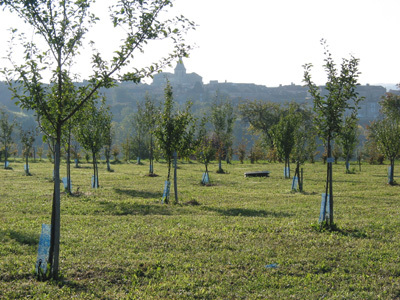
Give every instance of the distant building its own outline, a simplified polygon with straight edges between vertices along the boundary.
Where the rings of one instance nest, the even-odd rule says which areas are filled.
[[[174,73],[164,72],[157,74],[153,76],[153,81],[151,85],[154,87],[164,87],[168,79],[171,85],[175,88],[191,89],[199,85],[203,85],[202,77],[196,73],[187,73],[184,65],[181,59],[180,59],[175,68]]]

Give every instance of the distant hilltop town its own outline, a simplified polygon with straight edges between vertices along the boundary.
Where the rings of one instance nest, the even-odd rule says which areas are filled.
[[[121,87],[127,85],[132,87],[131,98],[136,91],[139,94],[147,92],[155,97],[163,98],[163,90],[168,79],[173,88],[175,101],[182,103],[188,100],[195,102],[199,101],[204,102],[212,101],[217,93],[221,96],[228,97],[235,103],[247,100],[260,100],[284,103],[292,101],[299,103],[307,103],[312,105],[312,100],[309,95],[306,87],[299,85],[292,84],[288,85],[281,85],[278,87],[269,87],[262,85],[211,81],[205,85],[201,76],[196,73],[187,73],[184,63],[180,60],[174,69],[174,73],[164,72],[154,75],[151,85],[143,84],[135,87],[131,84],[123,83]],[[359,116],[361,123],[365,123],[376,118],[379,112],[379,102],[382,96],[387,92],[383,86],[365,85],[357,87],[359,95],[365,97],[365,101],[362,102],[359,112]]]
[[[234,104],[249,100],[259,100],[283,103],[292,101],[312,105],[312,100],[309,95],[306,87],[293,84],[276,87],[269,87],[262,85],[211,81],[205,85],[201,76],[196,73],[188,73],[181,59],[177,64],[173,73],[165,72],[154,74],[152,84],[136,84],[128,82],[120,83],[117,87],[103,91],[106,95],[107,100],[112,109],[113,114],[116,121],[120,118],[122,109],[126,107],[136,107],[136,103],[143,101],[146,94],[157,100],[162,101],[164,97],[164,89],[168,79],[173,88],[174,100],[179,103],[183,103],[189,100],[193,102],[197,108],[211,103],[216,96],[230,98]],[[359,112],[360,123],[365,124],[377,117],[379,113],[379,102],[381,98],[386,92],[385,87],[374,85],[358,86],[358,94],[366,99],[362,102]],[[4,83],[0,83],[0,106],[6,106],[11,110],[15,111],[16,107],[10,100],[12,96]]]

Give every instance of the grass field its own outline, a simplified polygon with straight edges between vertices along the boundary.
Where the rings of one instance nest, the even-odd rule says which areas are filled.
[[[196,163],[180,163],[178,172],[180,205],[164,205],[160,203],[167,170],[165,163],[156,163],[155,171],[160,177],[147,177],[148,165],[118,164],[112,166],[115,172],[108,173],[104,164],[99,167],[100,188],[94,191],[90,186],[92,168],[90,164],[82,164],[79,169],[72,168],[72,183],[76,196],[61,196],[61,237],[60,266],[62,279],[58,282],[38,282],[34,273],[41,223],[50,223],[52,190],[52,165],[47,162],[32,163],[30,167],[33,176],[24,176],[23,161],[11,162],[12,170],[0,170],[0,299],[34,298],[39,299],[316,299],[400,299],[400,186],[387,186],[387,165],[363,165],[360,173],[357,166],[355,174],[345,174],[344,164],[334,165],[335,221],[340,230],[332,232],[320,232],[316,228],[324,185],[326,167],[320,163],[304,165],[304,193],[290,192],[291,180],[283,179],[283,164],[235,164],[224,167],[230,174],[209,174],[215,185],[206,187],[199,185],[204,167]],[[267,170],[271,172],[271,178],[244,178],[243,172]],[[189,205],[194,199],[201,205]],[[65,174],[64,164],[60,174]],[[216,164],[209,169],[217,170]]]

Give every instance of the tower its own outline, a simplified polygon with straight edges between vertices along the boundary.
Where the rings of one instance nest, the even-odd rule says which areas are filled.
[[[179,59],[179,60],[174,70],[174,73],[176,77],[177,77],[179,81],[183,81],[182,80],[186,75],[186,69],[183,63],[182,59]]]

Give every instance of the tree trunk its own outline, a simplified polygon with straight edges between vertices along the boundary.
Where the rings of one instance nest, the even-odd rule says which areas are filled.
[[[7,148],[8,148],[6,144],[5,147],[5,151],[4,149],[5,159],[4,167],[6,170],[7,166],[8,154]]]
[[[149,174],[153,174],[153,146],[152,134],[150,137],[150,150],[149,167]]]
[[[26,171],[25,169],[26,176],[29,176],[30,174],[29,170],[29,166],[28,162],[29,154],[26,154]]]
[[[170,181],[171,165],[171,157],[168,157],[168,168],[167,181],[168,185]],[[169,189],[167,192],[168,194],[166,195],[165,196],[164,203],[167,204],[169,203]]]
[[[332,155],[331,140],[329,137],[327,143],[328,151],[328,155],[329,161],[327,165],[327,173],[326,192],[326,196],[327,198],[329,194],[329,219],[327,223],[329,227],[332,227],[334,223],[333,214],[333,192],[332,181],[333,183],[332,176],[332,163],[330,158],[331,158]],[[328,198],[324,199],[327,200],[327,199]],[[327,201],[324,202],[327,203]]]
[[[67,145],[67,187],[66,191],[70,196],[72,192],[71,189],[71,172],[70,159],[71,153],[70,155],[71,150],[70,152],[71,133],[71,127],[69,126],[68,138]]]
[[[301,186],[300,168],[300,164],[298,161],[296,164],[295,173],[293,177],[293,178],[297,176],[297,180],[300,193],[302,191]]]
[[[178,198],[177,181],[177,154],[178,153],[174,152],[174,188],[175,200],[175,204],[179,203],[178,202]]]
[[[301,168],[299,182],[299,188],[300,192],[303,192],[303,168]]]
[[[94,171],[93,176],[94,174],[93,183],[93,188],[97,188],[98,186],[98,181],[96,169],[97,164],[96,161],[96,156],[95,152],[92,151],[93,163],[93,173]]]
[[[140,165],[141,163],[141,148],[142,146],[141,147],[142,142],[141,144],[141,139],[139,135],[138,146],[138,151],[137,164]]]
[[[389,180],[389,184],[392,185],[394,184],[394,167],[395,159],[393,158],[391,159],[390,160],[390,164],[391,166]]]
[[[61,124],[57,128],[57,134],[55,146],[54,150],[54,188],[53,197],[51,225],[51,238],[50,247],[49,262],[51,266],[51,272],[50,277],[56,280],[58,279],[59,271],[59,257],[60,235],[60,171],[60,159],[61,153],[60,149],[61,139]]]

